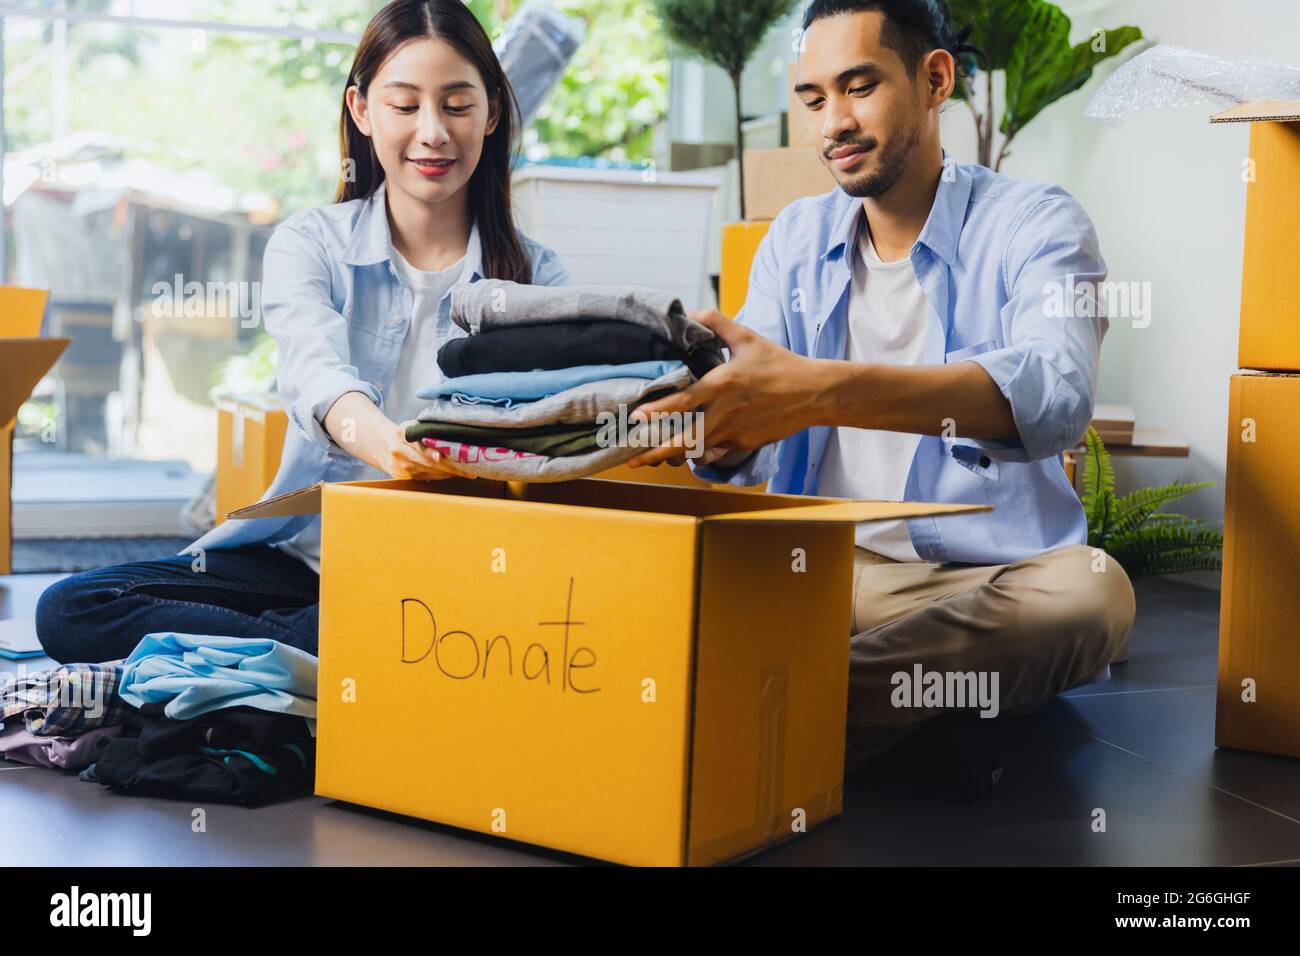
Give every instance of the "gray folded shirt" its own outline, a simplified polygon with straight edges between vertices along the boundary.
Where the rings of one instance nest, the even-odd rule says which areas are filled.
[[[582,424],[596,421],[602,413],[609,412],[617,415],[621,406],[627,406],[628,412],[646,396],[665,390],[682,390],[696,380],[687,366],[681,366],[656,379],[616,378],[597,381],[570,388],[542,399],[508,408],[486,404],[464,404],[447,399],[435,400],[418,414],[418,420],[424,422],[448,422],[468,425],[509,428],[516,427],[531,427],[549,424]]]
[[[623,321],[646,327],[688,353],[700,347],[717,350],[718,362],[722,359],[720,342],[710,329],[688,317],[679,299],[656,290],[618,286],[546,286],[524,285],[504,280],[484,280],[452,287],[450,316],[457,325],[471,334],[487,330],[564,321]]]

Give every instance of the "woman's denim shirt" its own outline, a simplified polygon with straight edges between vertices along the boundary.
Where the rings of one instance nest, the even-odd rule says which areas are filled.
[[[266,329],[278,341],[278,390],[290,419],[280,469],[262,500],[323,482],[348,480],[360,462],[334,442],[321,424],[328,410],[345,392],[360,391],[382,408],[384,393],[390,387],[412,317],[413,295],[395,272],[383,184],[370,197],[295,213],[278,226],[265,248],[262,308]],[[225,521],[181,552],[283,541],[293,536],[317,516],[309,515]],[[571,279],[553,251],[521,236],[536,285],[569,285]],[[468,243],[462,282],[483,279],[480,237],[475,223]],[[468,334],[450,320],[450,295],[440,301],[436,315],[438,348],[448,340]]]

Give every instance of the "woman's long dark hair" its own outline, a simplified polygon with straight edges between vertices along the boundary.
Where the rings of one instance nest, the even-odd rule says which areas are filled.
[[[344,173],[335,199],[338,203],[371,196],[383,181],[385,175],[370,139],[361,133],[354,122],[347,105],[346,89],[356,85],[364,98],[380,66],[400,46],[413,38],[436,37],[449,43],[476,68],[489,94],[499,108],[500,118],[494,132],[485,139],[481,157],[469,183],[471,213],[480,233],[484,277],[530,283],[532,269],[513,219],[510,173],[517,132],[521,124],[517,99],[483,27],[461,0],[393,0],[371,19],[357,49],[344,92],[340,134]]]

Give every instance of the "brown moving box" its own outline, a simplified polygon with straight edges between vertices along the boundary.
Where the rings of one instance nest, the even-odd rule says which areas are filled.
[[[1094,409],[1091,425],[1099,434],[1106,445],[1132,445],[1134,432],[1135,416],[1132,407],[1112,404],[1096,404]]]
[[[68,338],[39,338],[48,291],[4,286],[0,290],[0,574],[11,574],[12,522],[11,488],[12,484],[12,443],[17,412],[39,381],[54,364],[70,342]]]
[[[1296,441],[1296,422],[1300,420],[1300,375],[1242,374],[1231,377],[1226,487],[1225,537],[1216,722],[1216,745],[1300,757],[1300,591],[1295,582],[1300,562],[1300,502],[1296,495],[1296,477],[1300,472],[1300,442]]]
[[[751,220],[772,220],[786,207],[800,198],[821,195],[837,188],[837,183],[814,148],[786,148],[784,149],[746,150],[743,159],[743,169],[746,197],[746,216]]]
[[[1295,293],[1297,250],[1300,246],[1300,100],[1243,104],[1213,116],[1211,123],[1251,122],[1245,236],[1238,366],[1247,369],[1300,371],[1300,300]]]

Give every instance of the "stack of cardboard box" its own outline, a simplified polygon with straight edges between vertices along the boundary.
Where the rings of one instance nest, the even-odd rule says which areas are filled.
[[[1131,446],[1133,443],[1135,420],[1134,412],[1131,406],[1108,404],[1096,404],[1094,408],[1091,424],[1107,446]]]
[[[1246,372],[1232,376],[1230,390],[1225,516],[1225,540],[1216,731],[1217,745],[1300,757],[1300,591],[1295,584],[1300,558],[1300,509],[1295,492],[1300,466],[1300,302],[1291,286],[1300,254],[1300,101],[1245,104],[1214,116],[1212,122],[1250,122],[1243,284],[1238,366]]]
[[[855,523],[979,511],[979,506],[843,501],[590,480],[544,484],[451,479],[439,482],[383,481],[326,484],[264,501],[231,518],[320,513],[323,519],[316,792],[331,798],[624,864],[703,865],[730,860],[797,835],[841,813]]]
[[[18,410],[44,375],[54,364],[70,342],[68,338],[40,338],[48,291],[5,286],[0,288],[0,574],[11,574],[12,520],[11,492],[12,474],[12,444]]]

